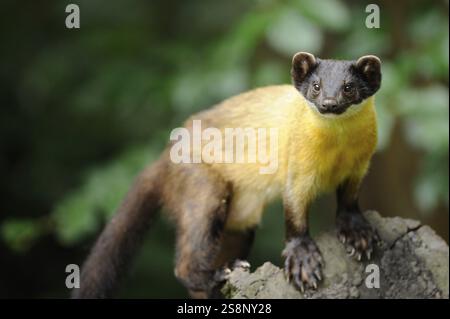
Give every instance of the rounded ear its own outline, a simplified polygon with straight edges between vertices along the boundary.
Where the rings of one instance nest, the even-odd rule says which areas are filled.
[[[372,87],[376,91],[380,87],[381,81],[381,60],[377,56],[371,55],[367,55],[359,58],[356,62],[356,68],[364,78]]]
[[[293,56],[292,63],[291,75],[296,85],[300,84],[317,64],[316,58],[312,54],[305,52],[298,52]]]

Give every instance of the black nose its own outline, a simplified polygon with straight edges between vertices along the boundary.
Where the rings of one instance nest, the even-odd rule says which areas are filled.
[[[337,100],[333,98],[327,98],[323,100],[322,105],[323,108],[328,110],[332,110],[336,108],[338,104],[337,105]]]

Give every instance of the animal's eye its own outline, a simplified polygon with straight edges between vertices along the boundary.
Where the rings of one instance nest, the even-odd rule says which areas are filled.
[[[349,84],[345,84],[343,88],[344,93],[349,94],[353,92],[354,87],[352,83],[347,83]]]
[[[318,83],[314,83],[313,86],[313,90],[317,92],[321,91],[320,90],[320,85]]]

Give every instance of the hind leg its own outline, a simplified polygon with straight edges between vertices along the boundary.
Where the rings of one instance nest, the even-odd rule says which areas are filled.
[[[177,226],[176,261],[175,274],[178,279],[190,292],[192,297],[207,297],[216,285],[216,272],[217,268],[216,261],[220,253],[224,230],[231,194],[231,187],[218,175],[203,165],[186,165],[173,168],[173,172],[177,177],[177,183],[169,186],[165,200],[169,209],[173,213]],[[169,197],[173,195],[173,200]]]
[[[190,290],[189,292],[192,298],[221,298],[223,297],[220,291],[223,283],[227,278],[227,276],[231,270],[240,267],[246,269],[250,267],[250,264],[245,260],[247,259],[253,242],[255,233],[254,228],[246,231],[224,231],[221,240],[219,248],[215,259],[212,263],[214,271],[214,275],[208,285],[209,291],[196,291]]]
[[[225,266],[231,268],[238,266],[241,266],[238,261],[246,261],[249,255],[254,239],[255,233],[255,229],[253,228],[243,231],[225,231],[224,234],[220,252],[216,260],[217,267],[221,267]]]
[[[219,250],[215,259],[214,264],[215,274],[214,283],[209,292],[203,297],[212,298],[224,298],[220,290],[223,284],[232,270],[238,267],[246,270],[250,268],[250,264],[246,260],[249,254],[254,239],[255,229],[250,229],[245,231],[224,231],[222,237]]]

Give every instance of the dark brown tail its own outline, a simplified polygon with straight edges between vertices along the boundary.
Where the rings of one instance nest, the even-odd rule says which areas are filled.
[[[109,298],[128,267],[133,256],[142,240],[152,220],[160,208],[160,186],[164,169],[163,163],[159,161],[140,174],[116,214],[103,231],[91,251],[82,268],[80,284],[80,288],[73,290],[72,298]]]

